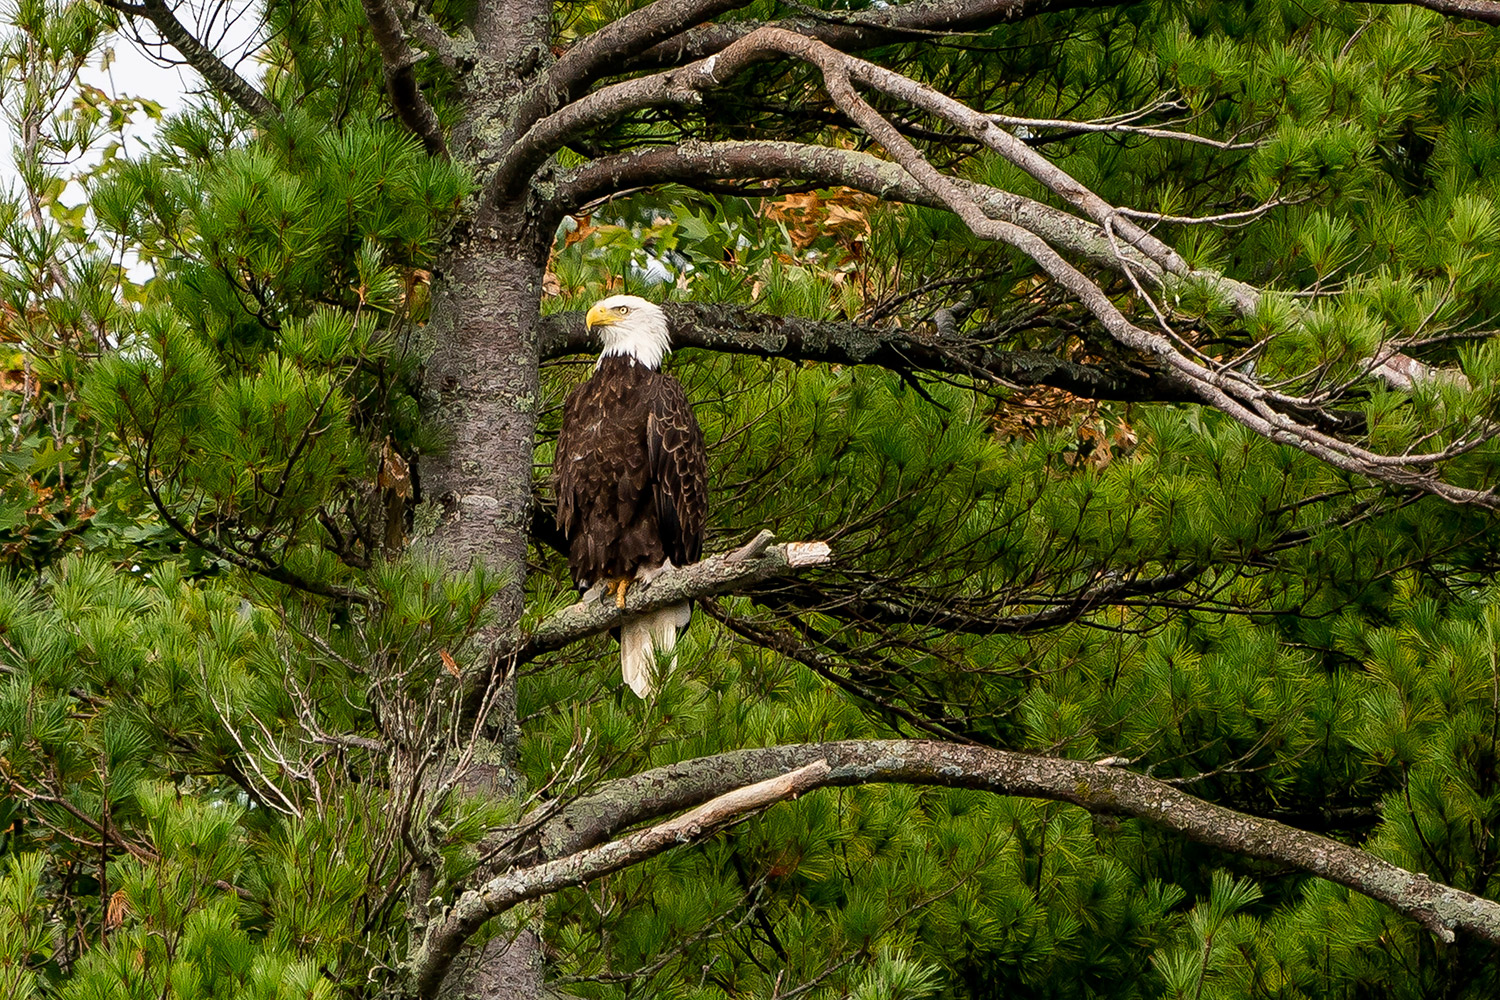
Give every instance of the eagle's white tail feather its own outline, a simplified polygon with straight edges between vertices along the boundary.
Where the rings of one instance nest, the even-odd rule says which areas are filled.
[[[673,653],[678,629],[687,626],[691,613],[690,605],[682,604],[644,615],[622,624],[620,638],[622,673],[624,681],[642,699],[648,698],[653,690],[653,677],[658,652],[665,654]],[[677,657],[673,655],[667,668],[668,673],[677,667]]]

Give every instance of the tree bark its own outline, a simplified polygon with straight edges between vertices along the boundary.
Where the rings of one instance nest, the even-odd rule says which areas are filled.
[[[511,634],[523,611],[526,550],[531,520],[533,447],[539,395],[537,332],[544,270],[552,232],[552,215],[533,206],[529,190],[502,204],[480,198],[454,229],[456,236],[437,274],[428,332],[430,355],[424,375],[424,408],[445,430],[446,450],[422,457],[419,467],[424,498],[440,505],[440,518],[429,544],[455,570],[480,565],[503,578],[492,604],[492,624],[475,637],[480,669],[496,674],[501,637]],[[498,138],[507,135],[521,95],[548,68],[552,5],[546,0],[483,0],[472,12],[472,61],[460,75],[463,115],[454,124],[449,147],[456,159],[471,165],[481,186],[489,165],[505,153]],[[463,950],[438,991],[445,998],[485,997],[494,1000],[534,1000],[544,994],[543,962],[538,934],[524,929]],[[464,783],[492,794],[515,794],[522,786],[514,764],[519,734],[515,718],[514,677],[502,678],[489,718],[480,722],[487,761]]]
[[[842,786],[888,782],[976,789],[1075,804],[1095,814],[1135,817],[1193,840],[1244,857],[1275,861],[1334,882],[1375,899],[1412,918],[1442,940],[1452,942],[1459,929],[1491,943],[1500,943],[1500,904],[1433,881],[1424,874],[1402,869],[1357,847],[1201,800],[1164,782],[1105,764],[920,740],[855,740],[741,750],[671,765],[618,780],[568,805],[540,828],[544,858],[565,858],[588,850],[629,826],[708,801],[731,790],[825,760],[830,769],[819,785]]]
[[[518,219],[501,219],[480,222],[479,231],[457,248],[438,283],[430,327],[434,348],[424,377],[428,406],[449,433],[444,453],[423,458],[421,469],[424,494],[443,508],[434,543],[455,568],[478,563],[508,577],[496,609],[501,619],[515,620],[520,613],[520,587],[530,520],[532,453],[539,385],[536,335],[545,250]]]

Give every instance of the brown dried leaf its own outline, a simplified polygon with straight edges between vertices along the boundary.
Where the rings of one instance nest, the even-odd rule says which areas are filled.
[[[570,246],[585,239],[589,236],[598,231],[599,227],[590,224],[591,216],[587,215],[573,217],[577,225],[575,229],[565,235],[564,247]]]
[[[393,489],[402,498],[412,497],[412,487],[409,466],[394,448],[391,438],[388,435],[382,448],[381,463],[377,481],[378,487],[382,489]]]
[[[111,894],[108,902],[104,924],[106,930],[114,930],[122,926],[125,917],[130,911],[130,906],[124,890],[120,889]]]
[[[439,651],[442,663],[445,669],[456,679],[461,679],[461,673],[454,659],[446,648]]]
[[[853,230],[864,236],[871,235],[871,227],[865,212],[837,205],[829,206],[827,217],[827,225],[830,230]]]

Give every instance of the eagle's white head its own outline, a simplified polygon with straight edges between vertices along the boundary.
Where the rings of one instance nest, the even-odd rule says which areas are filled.
[[[597,328],[603,345],[600,357],[615,355],[630,356],[650,369],[659,369],[663,356],[671,349],[666,316],[658,306],[643,298],[631,295],[616,295],[599,301],[590,308],[586,316],[586,324],[590,330]]]

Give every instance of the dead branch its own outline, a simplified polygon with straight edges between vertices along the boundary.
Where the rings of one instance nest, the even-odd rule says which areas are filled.
[[[628,589],[624,608],[617,607],[612,599],[584,599],[551,615],[520,642],[516,654],[517,662],[524,663],[544,653],[560,649],[580,639],[609,630],[631,617],[704,597],[730,592],[771,578],[829,562],[832,554],[825,542],[796,542],[771,544],[771,532],[763,531],[738,551],[709,557],[691,565],[664,571],[648,584],[637,584]]]
[[[535,899],[639,863],[676,846],[702,840],[751,813],[825,785],[831,771],[827,761],[812,761],[778,776],[726,791],[683,816],[605,845],[576,852],[567,857],[493,878],[478,888],[464,892],[429,931],[410,968],[416,997],[432,997],[465,940],[487,920],[526,900]]]
[[[1441,884],[1382,860],[1359,848],[1208,802],[1163,782],[1114,766],[933,741],[857,740],[742,750],[678,763],[620,779],[565,807],[541,829],[546,855],[560,858],[587,849],[627,827],[707,801],[728,790],[816,761],[826,760],[832,769],[823,786],[846,786],[884,782],[964,788],[1071,803],[1096,814],[1134,817],[1238,856],[1271,861],[1330,880],[1383,903],[1419,922],[1441,940],[1453,941],[1457,930],[1500,944],[1500,904]]]
[[[618,780],[562,809],[543,828],[544,851],[551,860],[497,877],[461,895],[434,926],[409,967],[416,996],[431,996],[468,936],[490,918],[517,904],[634,864],[683,843],[696,842],[750,812],[820,787],[892,782],[962,788],[1070,803],[1096,814],[1134,817],[1237,856],[1275,862],[1332,881],[1383,903],[1414,920],[1443,941],[1453,942],[1458,930],[1500,944],[1500,905],[1389,863],[1357,847],[1213,804],[1165,783],[1114,766],[934,741],[859,740],[742,750],[671,765]],[[693,806],[697,809],[677,819],[605,844],[609,837],[628,826]]]

